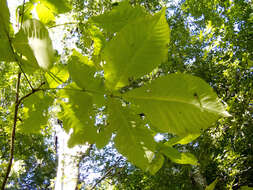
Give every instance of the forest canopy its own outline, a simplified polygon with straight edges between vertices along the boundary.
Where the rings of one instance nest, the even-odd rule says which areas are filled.
[[[172,189],[204,189],[209,190],[218,189],[253,189],[253,137],[253,55],[253,5],[251,0],[181,0],[175,1],[157,0],[151,1],[137,0],[121,1],[105,0],[101,1],[85,0],[25,0],[19,2],[0,0],[0,94],[1,98],[0,113],[0,181],[1,189],[147,189]]]

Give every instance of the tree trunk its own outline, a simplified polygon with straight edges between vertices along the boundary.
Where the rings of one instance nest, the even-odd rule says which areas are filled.
[[[76,146],[72,148],[68,148],[67,144],[68,140],[70,137],[70,133],[68,134],[60,127],[56,130],[56,132],[58,139],[58,161],[57,174],[55,184],[55,189],[58,190],[76,190],[78,182],[79,172],[79,166],[80,160],[84,157],[83,155],[89,150],[90,146],[89,144],[81,146]]]

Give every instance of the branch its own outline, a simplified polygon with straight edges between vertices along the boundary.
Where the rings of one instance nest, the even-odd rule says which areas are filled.
[[[21,66],[20,62],[17,58],[16,56],[18,56],[15,52],[13,46],[12,47],[12,42],[9,36],[10,35],[7,35],[11,50],[20,69],[21,71],[24,75],[24,76],[28,83],[31,89],[33,90],[33,88],[27,76]],[[21,28],[23,23],[24,12],[25,0],[23,2],[22,12],[23,12],[21,16],[22,16],[21,19]],[[7,31],[6,34],[8,34]],[[22,54],[21,57],[22,59]]]
[[[117,165],[118,163],[122,158],[121,156],[112,167],[108,170],[107,171],[93,186],[90,190],[94,190],[99,183],[101,183],[101,181],[105,179]]]
[[[15,134],[16,130],[17,119],[19,103],[19,93],[20,85],[21,73],[18,73],[18,77],[16,89],[16,98],[15,103],[14,120],[13,127],[11,137],[10,154],[10,156],[8,166],[6,172],[1,189],[2,190],[4,190],[10,173],[13,159],[14,151]]]
[[[74,22],[67,22],[69,23],[58,24],[48,27],[48,29],[50,29],[60,26],[70,25],[79,24],[84,24],[86,23]]]
[[[14,120],[12,132],[11,138],[10,153],[10,157],[8,165],[4,179],[1,189],[2,190],[4,190],[11,170],[12,163],[14,155],[14,147],[15,137],[17,121],[19,119],[17,115],[18,115],[18,112],[19,106],[23,100],[36,92],[42,90],[41,88],[45,83],[46,82],[42,82],[38,88],[32,90],[31,92],[19,99],[19,91],[20,87],[21,73],[18,73],[18,79],[16,89],[16,96],[15,105],[14,116]]]
[[[16,128],[18,116],[18,110],[20,102],[19,98],[19,94],[21,77],[21,73],[19,71],[18,76],[16,88],[16,94],[15,105],[14,116],[13,127],[11,137],[10,154],[10,156],[8,166],[6,172],[1,188],[1,190],[4,190],[5,188],[5,186],[8,180],[12,165],[14,155],[14,151],[15,145],[14,147],[15,139]],[[21,21],[21,28],[23,23],[24,12],[25,0],[23,0],[22,14]],[[31,88],[33,89],[26,75],[25,74],[22,69],[21,69],[22,73],[24,73],[24,75],[28,82]],[[12,51],[14,55],[15,55],[14,50],[12,46],[13,45],[10,45]],[[10,43],[11,44],[11,41],[8,34],[7,36]],[[16,57],[15,58],[19,66],[21,67]]]
[[[30,96],[36,92],[41,90],[45,90],[41,88],[45,83],[46,82],[42,82],[38,88],[32,89],[32,91],[21,98],[20,99],[18,103],[20,104],[24,99]]]

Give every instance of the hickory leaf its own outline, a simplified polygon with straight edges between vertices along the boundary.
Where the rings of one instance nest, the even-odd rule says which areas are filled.
[[[51,11],[48,7],[41,3],[40,3],[36,5],[36,11],[40,21],[44,24],[50,26],[54,25],[55,23],[55,17],[52,11],[52,9]]]
[[[72,147],[78,144],[84,144],[88,141],[91,145],[95,142],[97,135],[96,129],[94,126],[95,121],[94,120],[94,114],[92,104],[92,96],[89,94],[85,92],[81,92],[68,90],[66,90],[60,94],[59,93],[60,97],[67,98],[68,102],[61,101],[61,111],[58,115],[59,119],[63,120],[63,126],[65,130],[69,133],[71,128],[73,130],[71,134],[70,138],[68,142],[69,147]],[[66,88],[71,88],[67,86]]]
[[[54,13],[58,13],[59,14],[67,12],[71,10],[71,6],[69,2],[65,0],[39,0],[41,1],[37,0],[33,0],[33,2],[38,2],[42,4],[49,9]]]
[[[40,132],[40,129],[47,124],[49,116],[48,114],[48,110],[50,106],[51,106],[53,102],[53,98],[43,92],[39,91],[41,92],[37,92],[26,99],[25,98],[23,110],[24,114],[24,118],[23,120],[20,128],[23,133],[36,133]]]
[[[72,79],[80,88],[85,89],[99,91],[103,91],[104,88],[103,81],[100,77],[95,77],[96,73],[96,68],[92,61],[91,61],[85,56],[75,50],[73,50],[73,52],[69,60],[68,61],[68,68],[70,75]]]
[[[217,177],[215,180],[216,181],[214,181],[209,185],[204,189],[206,190],[214,190],[216,185],[218,182],[219,181]]]
[[[138,78],[150,72],[167,58],[167,54],[168,50],[167,45],[169,43],[170,35],[170,31],[165,16],[165,9],[164,9],[153,16],[150,15],[136,19],[135,21],[128,24],[106,45],[103,56],[106,61],[104,68],[106,83],[107,87],[112,90],[118,89],[129,84],[129,80],[132,79]]]
[[[11,26],[9,21],[10,15],[6,0],[1,0],[0,3],[0,41],[0,61],[15,61],[15,57],[11,48],[10,41],[10,30]]]
[[[35,57],[38,65],[41,68],[46,71],[51,68],[55,60],[54,56],[54,52],[51,39],[50,39],[48,31],[44,25],[44,24],[39,21],[39,20],[34,19],[30,19],[25,21],[21,30],[22,30],[25,36],[25,38],[22,42],[22,39],[19,39],[17,43],[21,43],[20,46],[21,46],[23,42],[25,46],[29,46],[33,53],[33,55],[30,53],[31,51],[29,50],[29,54],[27,53],[26,57],[30,58],[33,56]],[[24,52],[19,49],[21,48],[17,48],[18,51],[22,51],[20,53]],[[25,51],[28,51],[28,48],[26,48]],[[33,61],[33,58],[30,60]]]
[[[145,11],[142,7],[138,6],[135,6],[134,8],[130,5],[128,1],[122,1],[118,6],[113,8],[112,10],[105,13],[104,14],[92,17],[91,20],[93,22],[100,27],[104,29],[108,32],[110,32],[112,33],[120,31],[124,26],[138,18],[139,18],[146,15]]]
[[[109,124],[113,126],[114,129],[116,129],[116,136],[114,139],[115,145],[118,151],[125,156],[133,163],[144,170],[148,171],[150,165],[155,157],[155,153],[156,143],[149,129],[145,126],[143,122],[137,114],[132,113],[130,109],[122,107],[120,101],[115,99],[109,99],[108,109],[109,111]],[[161,168],[155,167],[157,168],[153,168],[153,173]],[[158,166],[162,166],[159,163]]]
[[[24,32],[23,30],[19,30],[19,31],[15,36],[15,37],[12,42],[12,44],[16,52],[22,54],[22,58],[19,58],[23,68],[24,68],[25,72],[29,72],[31,73],[39,68],[37,61],[34,55],[33,51],[30,46],[29,43],[27,36]]]
[[[161,144],[160,143],[159,148],[160,152],[164,154],[166,156],[173,162],[180,164],[186,164],[197,165],[198,163],[198,161],[194,155],[190,153],[186,152],[180,153],[177,149]]]
[[[216,122],[217,119],[222,116],[230,116],[225,110],[225,108],[218,100],[218,98],[211,87],[204,81],[197,77],[185,74],[170,74],[170,75],[157,79],[146,85],[130,91],[123,95],[125,99],[139,106],[140,113],[144,113],[153,125],[162,131],[176,134],[180,136],[185,136],[191,134],[196,134],[200,133],[202,129],[206,129]]]
[[[185,136],[179,136],[171,138],[168,142],[164,143],[167,144],[165,145],[172,146],[176,144],[187,144],[191,142],[200,136],[200,133],[192,134],[191,133]]]
[[[58,65],[55,65],[46,73],[45,74],[46,79],[50,88],[55,88],[59,86],[61,84],[65,82],[66,82],[69,77],[69,74],[67,69],[65,65],[60,64],[56,64]]]

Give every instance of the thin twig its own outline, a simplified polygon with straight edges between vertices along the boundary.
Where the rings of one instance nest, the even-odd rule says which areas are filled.
[[[10,156],[8,166],[6,172],[1,189],[2,190],[4,190],[10,173],[13,160],[14,152],[15,133],[16,131],[17,118],[19,105],[19,93],[20,85],[21,73],[18,73],[18,76],[16,88],[16,98],[15,103],[14,120],[13,127],[11,137],[10,154]]]
[[[16,60],[21,71],[25,78],[28,83],[28,84],[33,91],[33,88],[27,76],[22,67],[17,59]],[[22,57],[22,56],[21,55],[21,57]]]
[[[36,92],[40,91],[41,90],[45,90],[41,88],[45,83],[46,82],[42,82],[39,87],[32,90],[31,92],[20,98],[19,103],[19,104],[25,99]]]
[[[94,190],[99,183],[101,183],[101,181],[105,179],[111,172],[118,164],[118,163],[122,158],[121,156],[112,167],[108,170],[107,171],[93,186],[90,190]]]
[[[60,26],[71,25],[78,24],[81,22],[70,22],[66,23],[58,24],[48,27],[48,29],[50,29]],[[86,23],[82,23],[80,24],[84,24]]]
[[[9,36],[10,35],[7,35],[11,50],[20,69],[25,78],[29,85],[32,90],[33,90],[33,88],[27,76],[22,68],[22,67],[19,61],[16,57],[15,54],[16,56],[14,49],[13,49],[11,40]],[[21,28],[23,24],[24,12],[25,0],[23,2],[22,12],[21,19]],[[22,59],[22,54],[21,57]]]
[[[14,147],[15,142],[15,138],[16,128],[18,116],[18,111],[20,102],[19,97],[20,84],[21,78],[21,74],[19,71],[18,75],[16,89],[16,94],[15,105],[14,116],[13,127],[11,137],[10,154],[9,162],[8,165],[3,182],[1,188],[1,190],[4,190],[5,188],[5,186],[8,180],[11,169],[14,156],[14,152],[15,146]],[[22,26],[23,19],[24,15],[24,12],[25,0],[23,0],[22,14],[21,21],[21,28]],[[31,85],[28,79],[22,69],[21,70],[24,74],[31,88]],[[12,46],[13,45],[10,45],[12,51],[15,56],[14,50]],[[7,36],[10,43],[11,44],[11,41],[8,34]],[[16,57],[15,58],[18,64],[19,63]]]
[[[33,88],[28,78],[21,65],[18,59],[17,60],[16,56],[15,59],[21,71],[25,78],[28,83],[28,84],[32,90]],[[15,54],[13,47],[12,46],[12,45],[10,45],[10,47],[15,57]],[[11,40],[9,39],[9,43],[11,44]],[[9,35],[8,37],[9,38]]]
[[[38,91],[42,90],[41,88],[45,83],[46,82],[42,82],[39,87],[32,90],[31,92],[24,96],[19,99],[19,93],[20,85],[21,73],[18,73],[18,80],[16,90],[16,99],[15,104],[14,119],[13,128],[11,137],[10,154],[10,158],[4,179],[1,189],[2,190],[4,190],[11,170],[12,162],[14,154],[14,147],[15,137],[16,127],[18,116],[17,117],[18,113],[19,106],[23,100],[27,98],[31,95],[37,92]]]

